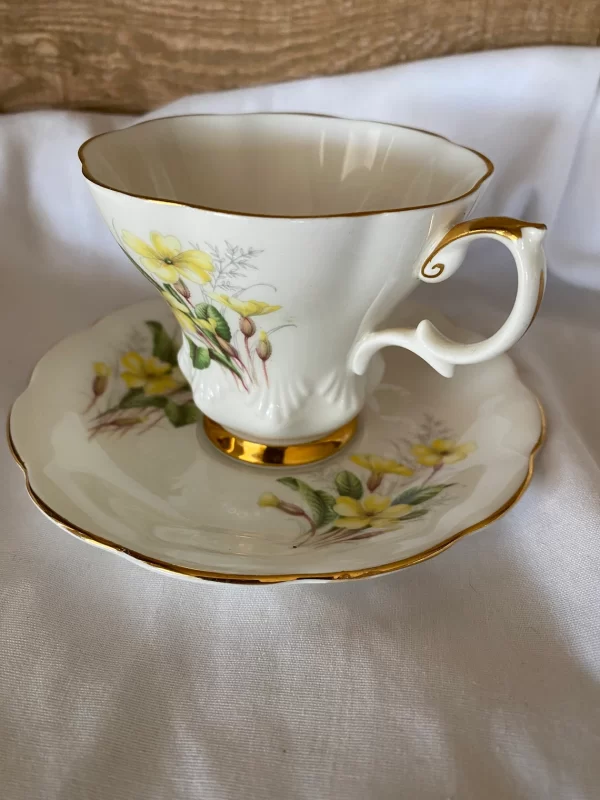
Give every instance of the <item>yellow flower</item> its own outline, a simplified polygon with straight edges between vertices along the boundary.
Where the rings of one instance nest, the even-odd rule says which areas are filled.
[[[142,266],[165,282],[174,284],[182,277],[199,284],[207,283],[210,279],[210,274],[214,269],[212,261],[208,254],[199,250],[187,250],[182,252],[179,240],[173,236],[165,236],[155,231],[150,232],[151,246],[129,231],[122,231],[123,242],[140,257],[140,262]]]
[[[183,329],[193,333],[196,332],[196,328],[193,317],[185,304],[177,299],[168,291],[162,291],[161,294],[169,305],[175,317],[179,324]]]
[[[259,358],[265,363],[271,357],[272,353],[272,345],[269,338],[267,334],[264,330],[261,330],[259,334],[259,340],[258,344],[256,348],[256,352]]]
[[[391,498],[375,494],[370,494],[362,502],[347,496],[339,496],[333,510],[340,516],[335,522],[336,527],[351,529],[360,529],[366,527],[385,529],[391,529],[397,527],[401,518],[411,512],[412,506],[405,504],[391,505]]]
[[[368,454],[358,454],[350,457],[354,463],[378,475],[391,474],[395,474],[408,477],[414,473],[412,469],[394,460],[382,458],[376,455]]]
[[[179,324],[183,329],[188,331],[192,333],[197,333],[196,327],[193,319],[189,313],[184,312],[174,308],[172,310],[175,317]]]
[[[418,462],[424,466],[435,467],[457,463],[463,460],[476,450],[476,444],[472,442],[461,444],[449,439],[436,439],[428,445],[419,444],[413,445],[412,452]]]
[[[87,410],[93,406],[97,399],[105,393],[108,387],[109,380],[111,373],[111,369],[109,365],[104,362],[93,362],[94,377],[92,387],[93,398]]]
[[[372,492],[376,490],[381,484],[385,474],[392,474],[406,476],[412,476],[413,470],[406,466],[392,459],[385,459],[372,454],[355,454],[350,459],[356,464],[370,471],[370,474],[367,481],[367,489]]]
[[[280,505],[280,501],[278,497],[274,494],[270,492],[266,492],[261,494],[258,500],[258,505],[261,507],[277,507]]]
[[[210,318],[206,320],[202,319],[197,320],[200,327],[212,334],[215,335],[217,334],[217,324],[218,326],[217,320]]]
[[[129,388],[143,388],[145,395],[160,395],[180,387],[183,383],[174,377],[172,365],[161,361],[157,357],[144,358],[137,352],[131,351],[121,357],[121,365],[123,369],[121,377]]]
[[[209,296],[237,313],[243,317],[259,316],[271,313],[280,309],[281,305],[270,305],[261,301],[249,300],[243,301],[233,297],[228,296],[224,294],[210,294]]]
[[[111,374],[111,369],[109,365],[104,362],[93,362],[93,368],[94,372],[97,377],[108,378]]]
[[[168,303],[172,310],[180,310],[178,311],[189,313],[188,308],[185,303],[181,301],[177,298],[169,291],[164,290],[160,293],[166,301]]]

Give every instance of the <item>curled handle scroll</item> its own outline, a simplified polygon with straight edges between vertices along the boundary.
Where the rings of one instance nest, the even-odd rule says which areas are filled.
[[[491,238],[504,244],[512,253],[518,273],[518,284],[515,302],[508,318],[499,330],[484,341],[472,344],[454,342],[443,334],[429,320],[423,320],[415,329],[399,328],[364,334],[351,351],[349,366],[356,374],[364,374],[371,358],[381,348],[393,345],[403,347],[418,354],[443,376],[451,377],[456,365],[474,364],[493,358],[509,349],[523,336],[533,321],[540,306],[544,293],[546,268],[542,242],[546,229],[544,225],[506,217],[485,217],[459,223],[449,230],[425,260],[419,271],[419,278],[426,283],[440,282],[452,276],[463,261],[468,245],[476,239]]]

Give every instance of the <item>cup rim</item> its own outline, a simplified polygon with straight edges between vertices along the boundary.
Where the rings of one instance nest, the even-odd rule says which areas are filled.
[[[495,168],[493,162],[481,152],[458,143],[440,134],[426,129],[389,122],[310,112],[273,111],[221,113],[195,113],[155,117],[121,128],[94,135],[83,142],[77,150],[83,176],[91,183],[102,188],[133,198],[179,207],[191,208],[229,216],[253,218],[297,220],[333,219],[351,217],[363,217],[441,207],[452,204],[473,194],[491,177]],[[292,116],[315,117],[353,122],[359,121],[408,130],[435,137],[474,154],[480,158],[486,168],[485,172],[468,191],[444,201],[414,206],[405,206],[368,211],[347,212],[334,214],[292,215],[267,214],[243,212],[144,195],[115,188],[93,177],[85,158],[85,150],[88,145],[100,138],[111,135],[125,129],[133,128],[161,121],[191,118],[230,117],[245,117],[248,116]]]

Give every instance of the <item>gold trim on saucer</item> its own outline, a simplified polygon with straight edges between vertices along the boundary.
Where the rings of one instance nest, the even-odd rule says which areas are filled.
[[[355,119],[326,114],[303,112],[250,112],[246,114],[193,114],[175,115],[171,117],[159,117],[134,124],[125,128],[108,131],[91,137],[82,143],[78,150],[78,156],[82,166],[82,173],[88,181],[100,187],[126,196],[160,204],[191,208],[234,216],[300,220],[367,216],[440,207],[459,201],[475,193],[494,172],[494,165],[488,157],[476,150],[457,143],[440,134],[421,128],[381,121]],[[481,159],[485,168],[485,172],[468,191],[448,200],[428,204],[376,210],[350,212],[334,214],[293,215],[264,214],[229,210],[149,196],[118,189],[94,178],[85,159],[85,148],[98,138],[112,135],[121,131],[170,119],[177,119],[189,117],[199,117],[208,118],[218,116],[293,116],[316,117],[354,122],[364,122],[413,131],[435,137],[464,150],[472,153]]]
[[[353,419],[336,430],[312,442],[279,446],[262,444],[244,439],[229,432],[218,423],[204,415],[203,427],[209,441],[222,453],[232,458],[252,465],[293,467],[305,465],[320,461],[335,454],[351,440],[357,430],[358,418]]]
[[[533,475],[535,458],[546,438],[547,426],[545,414],[541,403],[537,400],[541,417],[541,430],[540,435],[529,457],[527,473],[521,485],[510,498],[486,518],[454,534],[447,539],[422,552],[400,560],[381,565],[354,570],[312,574],[308,573],[273,575],[251,575],[219,573],[189,568],[167,562],[139,553],[79,527],[71,523],[46,504],[36,493],[31,486],[25,463],[16,449],[10,430],[10,411],[7,419],[6,432],[10,451],[25,476],[26,488],[33,502],[44,515],[57,525],[72,534],[90,543],[121,554],[164,572],[223,583],[264,584],[308,580],[346,580],[372,577],[395,571],[420,563],[440,554],[464,536],[481,529],[497,520],[516,504],[528,487]]]

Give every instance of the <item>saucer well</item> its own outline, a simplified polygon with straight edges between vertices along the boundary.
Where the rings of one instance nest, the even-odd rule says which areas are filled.
[[[536,398],[521,381],[510,358],[504,355],[484,364],[458,368],[453,379],[442,378],[413,354],[393,347],[385,352],[385,378],[361,415],[357,432],[342,452],[317,465],[286,470],[243,465],[220,454],[207,439],[189,389],[177,367],[177,326],[162,300],[152,300],[117,311],[91,327],[60,342],[36,365],[30,384],[12,407],[8,426],[9,446],[24,472],[31,499],[57,525],[76,536],[152,568],[185,578],[254,583],[272,583],[299,580],[336,580],[376,576],[417,563],[438,554],[460,538],[491,523],[518,501],[531,479],[534,457],[545,435],[544,415]],[[394,322],[407,325],[425,317],[464,342],[474,339],[431,310],[409,308]]]

